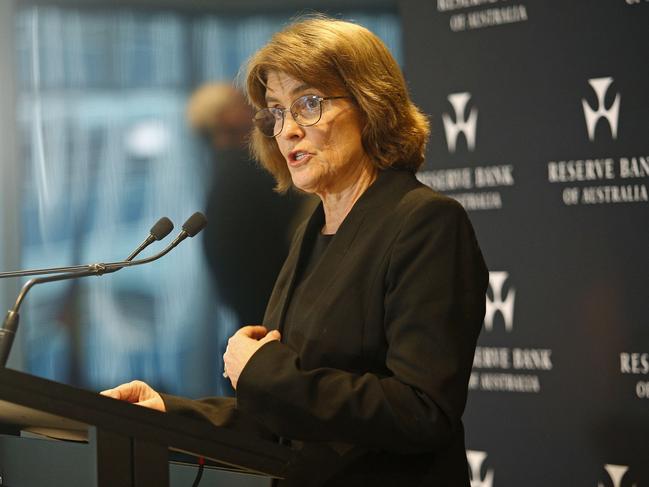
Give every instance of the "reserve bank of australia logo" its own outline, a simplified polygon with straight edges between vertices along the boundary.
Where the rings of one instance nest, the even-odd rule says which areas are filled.
[[[515,300],[515,289],[510,287],[506,296],[503,296],[503,288],[505,283],[508,278],[508,272],[501,271],[497,272],[489,272],[489,285],[492,295],[492,299],[487,294],[485,316],[484,321],[485,329],[490,332],[493,328],[493,322],[497,311],[502,315],[505,325],[505,329],[510,333],[513,329],[514,304]]]
[[[467,104],[472,95],[467,92],[462,93],[449,94],[448,99],[455,111],[455,122],[446,112],[442,116],[448,150],[453,154],[456,150],[457,140],[460,133],[463,133],[466,140],[467,146],[469,151],[473,151],[475,147],[476,131],[478,112],[477,108],[473,107],[470,111],[468,118],[465,119],[465,113]]]
[[[613,487],[623,487],[622,481],[626,474],[629,467],[627,466],[607,464],[604,468],[608,474],[613,483]],[[637,484],[628,484],[628,482],[623,486],[629,485],[629,487],[637,487]],[[606,485],[602,483],[598,483],[598,487],[606,487]]]
[[[466,453],[471,475],[471,487],[493,487],[494,473],[493,469],[487,469],[483,478],[481,472],[483,463],[487,456],[487,452],[479,451],[467,450]]]
[[[617,93],[613,102],[609,108],[605,108],[605,100],[608,89],[613,81],[613,77],[592,78],[587,80],[597,96],[597,106],[593,109],[585,99],[581,99],[584,112],[589,140],[594,142],[595,136],[595,131],[597,124],[600,119],[607,120],[613,140],[617,138],[617,133],[621,95]]]

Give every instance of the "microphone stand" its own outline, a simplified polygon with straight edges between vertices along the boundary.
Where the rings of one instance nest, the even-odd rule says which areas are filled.
[[[123,268],[146,264],[162,258],[188,237],[193,237],[205,227],[207,222],[204,216],[200,213],[196,213],[183,225],[183,229],[179,234],[167,247],[160,252],[144,259],[114,262],[105,264],[101,263],[84,266],[75,266],[85,269],[80,271],[63,273],[37,278],[32,278],[24,284],[12,308],[7,314],[0,331],[0,367],[5,367],[8,359],[19,324],[19,310],[29,290],[38,284],[92,276],[101,276],[105,274],[115,272]]]
[[[19,309],[26,295],[34,285],[47,282],[51,282],[93,275],[102,275],[97,273],[95,269],[86,271],[66,273],[67,274],[58,274],[46,277],[30,279],[23,286],[12,309],[8,312],[6,317],[0,330],[0,367],[5,367],[8,359],[19,324]]]

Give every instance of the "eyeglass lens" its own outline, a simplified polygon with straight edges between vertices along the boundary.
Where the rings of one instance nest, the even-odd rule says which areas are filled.
[[[305,95],[293,101],[289,110],[296,123],[302,126],[308,126],[313,125],[319,121],[321,116],[321,102],[322,98],[316,95]],[[254,123],[265,136],[273,137],[281,133],[283,126],[286,109],[278,108],[265,108],[260,110],[255,114]]]

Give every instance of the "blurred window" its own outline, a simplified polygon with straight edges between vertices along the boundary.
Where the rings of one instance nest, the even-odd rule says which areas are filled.
[[[233,79],[246,59],[288,21],[290,15],[218,16],[188,14],[168,11],[25,6],[18,10],[16,24],[19,129],[24,180],[22,190],[22,268],[121,260],[146,236],[151,225],[161,216],[168,216],[179,226],[193,211],[203,209],[208,167],[202,148],[185,125],[185,106],[189,93],[202,82]],[[215,300],[199,243],[189,240],[160,262],[99,278],[44,285],[32,290],[23,309],[25,368],[31,373],[97,390],[137,376],[168,392],[194,396],[228,392],[219,372],[224,343],[238,325],[236,316]],[[343,17],[365,25],[384,39],[399,61],[401,57],[399,22],[395,14],[350,12]]]

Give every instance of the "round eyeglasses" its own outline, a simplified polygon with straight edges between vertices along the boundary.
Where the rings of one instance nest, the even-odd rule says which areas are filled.
[[[322,116],[322,102],[328,100],[347,98],[347,96],[341,96],[323,97],[316,95],[305,95],[298,98],[292,102],[288,110],[284,108],[270,107],[257,111],[253,119],[254,124],[262,134],[268,137],[274,137],[280,134],[283,128],[285,115],[286,111],[290,111],[293,118],[297,124],[303,127],[312,126],[319,122]]]

